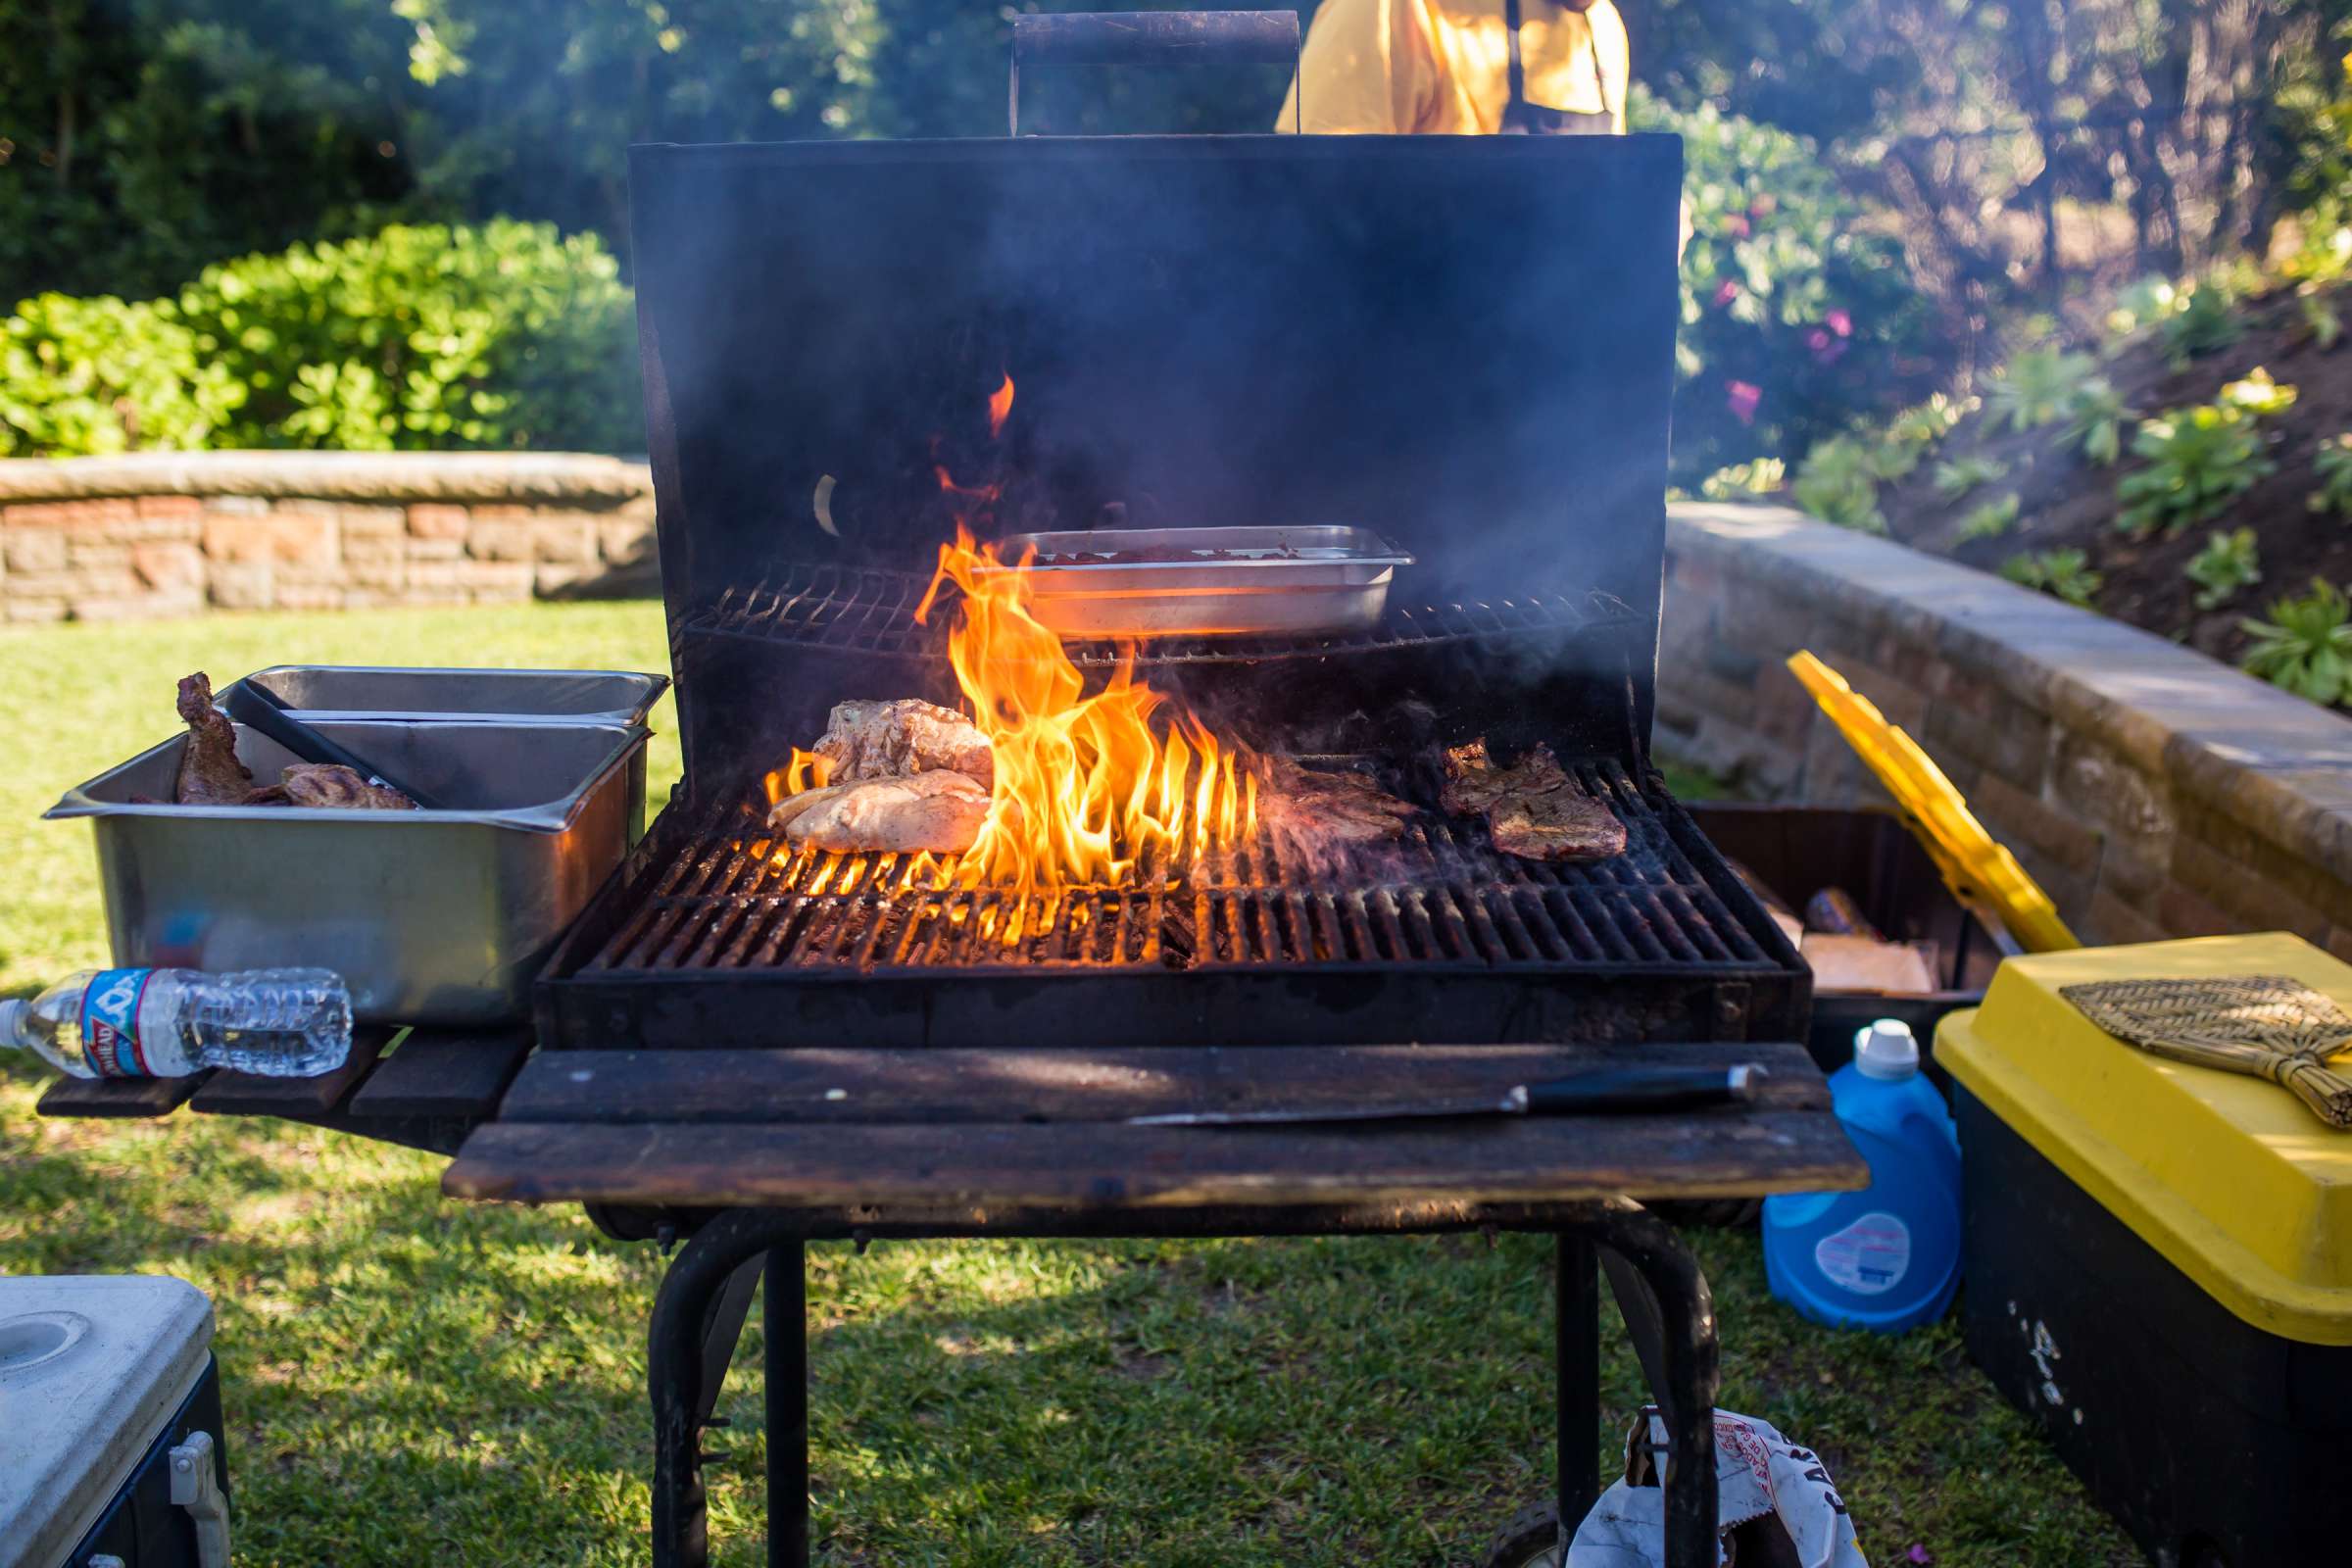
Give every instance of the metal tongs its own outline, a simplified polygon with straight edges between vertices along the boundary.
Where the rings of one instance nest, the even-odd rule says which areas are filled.
[[[269,738],[303,761],[320,764],[338,764],[352,769],[369,784],[398,791],[421,809],[438,809],[437,802],[413,786],[385,775],[382,770],[296,717],[282,699],[249,679],[237,682],[223,695],[221,706],[230,718]]]

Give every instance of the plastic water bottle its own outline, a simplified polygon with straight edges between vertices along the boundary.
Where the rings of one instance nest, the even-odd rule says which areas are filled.
[[[1836,1113],[1871,1169],[1871,1185],[1861,1192],[1786,1195],[1766,1199],[1763,1208],[1764,1250],[1770,1287],[1776,1296],[1815,1322],[1893,1334],[1941,1317],[1950,1303],[1959,1280],[1961,1232],[1960,1152],[1955,1125],[1935,1087],[1919,1073],[1919,1049],[1907,1024],[1884,1018],[1857,1033],[1855,1059],[1830,1077]]]
[[[280,1077],[318,1076],[345,1062],[351,1045],[351,1006],[344,981],[329,969],[292,968],[211,974],[182,968],[85,970],[52,986],[34,999],[0,1002],[0,1047],[29,1051],[65,1073],[80,1078],[173,1077],[215,1067]]]

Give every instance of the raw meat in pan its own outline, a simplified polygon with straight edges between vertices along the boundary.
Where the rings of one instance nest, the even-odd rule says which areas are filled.
[[[1268,760],[1257,804],[1261,821],[1280,839],[1307,851],[1342,845],[1392,842],[1399,838],[1417,808],[1384,791],[1373,780],[1353,770],[1310,770],[1287,759],[1275,758]]]
[[[1495,766],[1483,739],[1446,752],[1442,805],[1449,813],[1486,816],[1495,847],[1520,858],[1549,861],[1601,860],[1623,853],[1627,846],[1627,830],[1606,802],[1589,796],[1544,745],[1535,745],[1508,768]]]
[[[177,710],[190,732],[180,755],[172,798],[179,805],[241,805],[254,790],[253,775],[236,758],[236,732],[231,721],[215,708],[208,676],[200,670],[177,683]]]
[[[926,771],[903,776],[839,783],[786,797],[771,808],[767,822],[791,844],[839,852],[906,853],[961,853],[972,846],[989,806],[990,790],[959,772]]]
[[[830,711],[828,729],[813,750],[834,764],[828,782],[836,784],[939,771],[957,772],[987,788],[994,782],[993,755],[987,738],[964,714],[927,702],[908,700],[844,702]]]

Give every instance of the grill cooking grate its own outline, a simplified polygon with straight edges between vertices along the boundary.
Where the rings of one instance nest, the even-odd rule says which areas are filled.
[[[1770,961],[1683,852],[1661,810],[1613,760],[1579,768],[1586,790],[1608,801],[1629,829],[1628,853],[1607,861],[1564,866],[1528,861],[1494,851],[1480,826],[1424,812],[1399,844],[1343,852],[1344,862],[1316,870],[1292,863],[1268,838],[1239,850],[1141,866],[1132,886],[1080,888],[1022,900],[987,890],[937,889],[927,857],[779,851],[763,826],[764,809],[743,802],[717,811],[660,873],[651,893],[583,968],[606,973],[787,969],[870,973],[944,969],[1087,969],[1441,965],[1619,971],[1640,965],[1750,966]]]
[[[929,585],[928,576],[875,569],[815,566],[793,568],[752,589],[728,588],[712,605],[684,618],[680,632],[850,652],[945,657],[945,631],[954,615],[935,612],[928,626],[914,624],[913,613]],[[1137,662],[1144,664],[1195,663],[1311,657],[1539,634],[1573,634],[1636,619],[1632,609],[1608,594],[1595,591],[1571,595],[1536,594],[1477,603],[1410,608],[1392,603],[1380,627],[1359,635],[1276,638],[1165,638],[1143,645]],[[1064,649],[1080,667],[1109,666],[1119,656],[1113,644],[1069,642]]]

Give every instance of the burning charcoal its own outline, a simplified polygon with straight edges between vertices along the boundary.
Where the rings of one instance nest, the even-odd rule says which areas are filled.
[[[995,775],[989,739],[963,714],[921,700],[847,701],[831,710],[828,729],[813,750],[832,763],[830,782],[845,783],[936,771],[956,772],[988,788]]]
[[[172,797],[179,805],[239,805],[254,791],[253,775],[236,758],[236,733],[231,721],[215,708],[208,676],[201,670],[177,682],[177,712],[191,731],[181,753]]]
[[[859,780],[790,795],[771,808],[767,823],[794,846],[841,852],[961,854],[972,846],[989,807],[989,789],[963,774],[948,771],[928,771],[901,777]]]
[[[1550,861],[1604,859],[1624,853],[1628,840],[1625,826],[1606,803],[1592,797],[1560,765],[1546,747],[1538,743],[1508,768],[1494,766],[1483,739],[1446,752],[1442,804],[1448,812],[1486,817],[1495,847],[1519,858]]]

